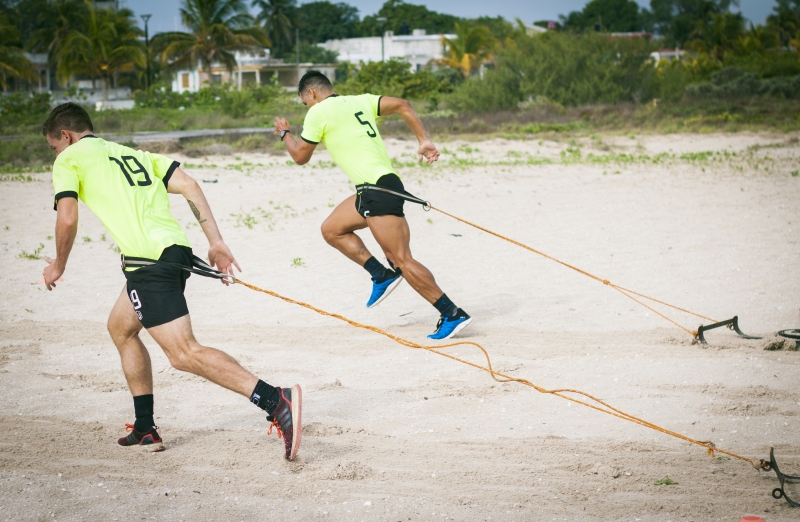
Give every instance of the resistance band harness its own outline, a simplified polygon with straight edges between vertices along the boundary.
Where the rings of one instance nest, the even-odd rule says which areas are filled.
[[[438,345],[422,345],[387,332],[379,328],[354,321],[338,314],[325,311],[314,306],[253,285],[215,269],[197,256],[192,256],[192,266],[158,260],[122,256],[122,268],[144,268],[154,265],[164,265],[199,275],[241,285],[313,311],[321,315],[337,319],[357,328],[365,329],[387,337],[408,348],[424,350],[453,360],[488,373],[497,382],[515,382],[534,389],[540,393],[549,394],[592,409],[657,431],[705,448],[710,456],[720,453],[750,463],[756,470],[775,471],[781,485],[771,492],[775,499],[785,498],[791,506],[800,507],[800,499],[794,500],[787,496],[785,484],[800,484],[800,476],[785,475],[780,471],[771,447],[769,461],[755,458],[751,459],[718,447],[711,441],[701,441],[662,427],[621,410],[598,398],[580,390],[572,389],[548,389],[537,385],[525,379],[514,377],[494,369],[488,351],[478,343],[471,341],[462,341]],[[373,185],[361,185],[356,188],[361,192],[375,190],[391,194],[422,206],[425,211],[432,209],[464,223],[545,257],[603,283],[690,333],[700,342],[705,343],[702,332],[725,325],[743,337],[753,339],[758,337],[747,336],[739,330],[737,316],[727,321],[716,321],[710,325],[700,327],[697,332],[692,332],[634,297],[640,297],[714,322],[714,320],[614,284],[521,243],[484,228],[432,206],[429,202],[407,193],[400,193]],[[486,364],[479,364],[442,351],[453,346],[472,346],[482,351]],[[786,331],[794,334],[798,331]]]

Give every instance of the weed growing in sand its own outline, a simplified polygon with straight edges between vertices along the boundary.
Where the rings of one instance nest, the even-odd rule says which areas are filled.
[[[82,239],[84,243],[87,243],[92,241],[91,237],[87,236],[83,236]]]
[[[11,181],[30,182],[37,181],[33,177],[29,175],[17,174],[11,174],[5,175],[0,176],[0,181],[4,182],[7,181]]]
[[[297,257],[292,260],[292,267],[300,267],[304,266],[305,263],[303,262],[302,258],[298,257]]]
[[[30,309],[26,308],[24,310],[29,313],[33,313],[34,312]]]
[[[677,483],[668,476],[665,476],[665,477],[659,480],[654,483],[656,486],[665,485],[674,485]]]
[[[792,171],[791,174],[792,177],[798,177],[800,175],[800,171],[796,170],[794,171]]]
[[[102,234],[101,235],[101,241],[105,242],[106,240],[106,234],[104,233]]]
[[[719,456],[715,458],[715,460],[720,461],[726,461],[731,460],[731,458],[726,456]]]
[[[249,212],[241,212],[237,214],[231,213],[230,215],[236,219],[236,227],[243,226],[249,228],[247,229],[252,229],[258,222],[255,217]]]
[[[37,260],[41,259],[41,253],[44,248],[44,244],[40,243],[38,247],[32,252],[28,252],[23,250],[16,256],[20,259],[24,259]]]

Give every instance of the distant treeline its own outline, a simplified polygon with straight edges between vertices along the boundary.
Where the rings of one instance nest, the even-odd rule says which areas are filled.
[[[336,89],[343,93],[372,92],[427,100],[429,109],[446,108],[456,111],[481,112],[513,109],[541,103],[572,105],[663,100],[748,97],[793,98],[800,96],[800,0],[780,0],[763,24],[747,24],[741,14],[730,11],[732,0],[651,0],[649,9],[643,9],[633,0],[591,0],[582,10],[563,15],[554,30],[539,32],[526,23],[495,18],[463,19],[400,0],[387,0],[377,13],[360,18],[357,9],[349,4],[318,1],[298,5],[296,0],[181,0],[181,18],[188,31],[154,34],[147,50],[133,12],[125,8],[114,12],[98,9],[89,0],[0,0],[0,87],[5,89],[15,77],[33,81],[22,50],[48,53],[62,84],[77,76],[99,80],[104,88],[127,84],[135,90],[138,107],[185,107],[231,103],[231,114],[247,114],[250,107],[281,97],[272,85],[242,96],[220,96],[227,87],[215,87],[204,94],[180,96],[163,94],[162,88],[169,90],[173,69],[199,63],[210,74],[212,62],[235,68],[234,52],[270,48],[273,56],[294,60],[296,29],[300,35],[301,61],[333,62],[337,56],[315,45],[328,39],[375,35],[389,29],[400,35],[415,29],[452,35],[443,39],[446,55],[420,72],[411,72],[408,65],[398,60],[367,64],[340,64]],[[662,48],[683,50],[680,59],[655,61],[650,54]],[[150,54],[155,87],[144,93],[146,55]],[[5,103],[5,114],[18,110]]]

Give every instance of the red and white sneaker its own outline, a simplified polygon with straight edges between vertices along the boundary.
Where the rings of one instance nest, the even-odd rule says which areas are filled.
[[[290,388],[279,388],[279,401],[277,406],[272,415],[267,416],[267,420],[272,422],[267,433],[272,435],[272,429],[276,427],[278,437],[283,439],[285,447],[285,458],[292,461],[296,456],[300,446],[302,435],[301,406],[302,400],[302,391],[299,384],[296,384]]]
[[[165,446],[161,438],[157,432],[158,427],[154,426],[149,432],[141,433],[136,431],[133,424],[126,424],[126,430],[129,432],[127,436],[118,439],[118,444],[122,446],[141,446],[144,451],[151,452],[159,452],[165,450]]]

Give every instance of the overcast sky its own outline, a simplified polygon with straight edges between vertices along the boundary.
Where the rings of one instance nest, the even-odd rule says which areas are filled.
[[[485,0],[410,0],[409,3],[426,5],[429,9],[462,17],[495,16],[502,16],[509,20],[519,17],[526,22],[549,19],[557,20],[559,14],[566,14],[571,11],[580,10],[588,2],[584,0],[505,0],[492,2]],[[148,13],[153,15],[149,23],[150,35],[160,32],[183,29],[180,23],[179,8],[182,0],[121,0],[119,4],[128,6],[138,15]],[[755,23],[764,23],[767,16],[777,4],[775,0],[740,0],[740,8],[745,17]],[[358,8],[361,17],[376,13],[386,0],[348,0],[347,3]],[[649,7],[649,0],[637,0],[639,4],[645,7]]]

